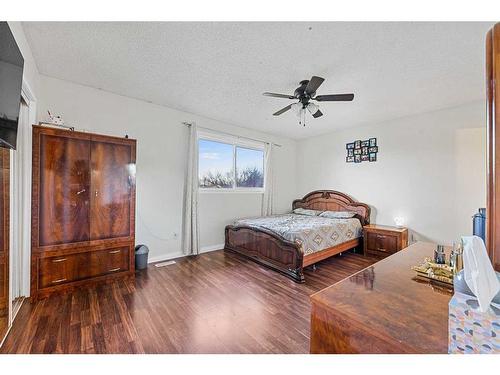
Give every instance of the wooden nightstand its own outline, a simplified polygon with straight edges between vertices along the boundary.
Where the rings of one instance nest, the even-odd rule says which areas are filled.
[[[401,228],[379,225],[370,225],[363,226],[364,238],[364,254],[374,256],[385,257],[395,253],[400,250],[408,246],[408,228]]]

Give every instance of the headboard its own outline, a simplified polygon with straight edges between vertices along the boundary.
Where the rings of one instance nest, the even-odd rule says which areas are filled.
[[[361,221],[362,225],[367,225],[370,221],[370,207],[364,203],[357,202],[347,195],[343,193],[331,190],[318,190],[307,194],[301,199],[294,200],[292,204],[292,209],[299,208],[329,211],[351,211],[356,213],[356,217]]]

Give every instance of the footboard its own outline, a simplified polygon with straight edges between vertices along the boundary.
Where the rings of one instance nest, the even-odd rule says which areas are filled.
[[[238,226],[228,225],[225,229],[225,250],[232,251],[247,257],[256,262],[278,271],[290,277],[295,281],[300,282],[304,282],[303,267],[303,260],[304,256],[303,251],[299,245],[293,242],[289,241],[270,231],[246,226]]]

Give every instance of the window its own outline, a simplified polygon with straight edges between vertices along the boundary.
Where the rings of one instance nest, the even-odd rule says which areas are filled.
[[[264,151],[261,144],[257,144],[243,143],[229,138],[225,138],[206,135],[201,135],[198,141],[199,153],[199,187],[204,190],[251,191],[263,191],[265,178],[264,173]]]

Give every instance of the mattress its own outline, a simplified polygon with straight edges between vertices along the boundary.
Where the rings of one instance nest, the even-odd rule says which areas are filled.
[[[236,220],[234,226],[247,226],[259,229],[266,229],[275,233],[292,242],[299,244],[306,255],[314,253],[340,244],[361,237],[362,235],[362,226],[358,218],[338,219],[334,219],[315,216],[310,216],[294,214],[284,214],[271,216]]]

